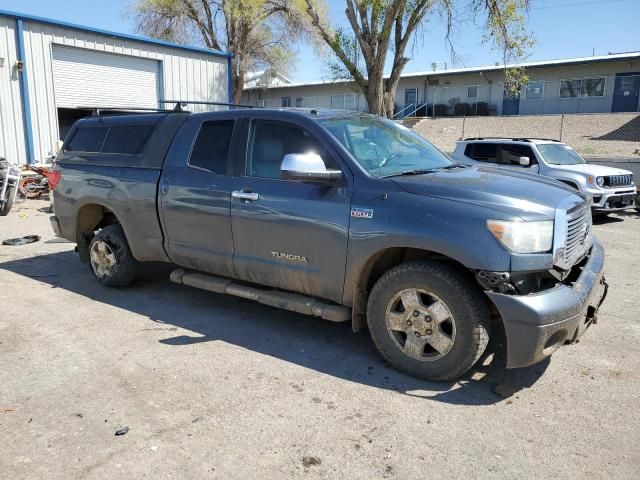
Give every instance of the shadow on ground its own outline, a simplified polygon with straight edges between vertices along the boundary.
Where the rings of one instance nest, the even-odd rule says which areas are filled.
[[[170,265],[145,264],[135,285],[125,289],[114,289],[101,286],[94,279],[87,265],[81,263],[74,252],[68,251],[0,263],[0,268],[94,300],[142,315],[164,326],[175,326],[193,332],[161,340],[166,347],[187,349],[191,345],[205,342],[222,341],[349,381],[442,402],[463,405],[485,405],[497,403],[506,397],[534,384],[548,367],[549,361],[524,369],[506,370],[503,356],[489,352],[463,380],[452,383],[437,383],[421,381],[397,372],[380,358],[366,332],[354,334],[349,323],[337,324],[261,305],[245,300],[172,284],[169,280]],[[499,346],[501,336],[493,335],[499,339],[491,344]],[[494,391],[499,384],[498,392],[508,391],[499,395]]]

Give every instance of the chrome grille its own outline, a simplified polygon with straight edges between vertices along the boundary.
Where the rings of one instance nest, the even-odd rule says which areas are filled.
[[[604,185],[611,188],[627,187],[633,185],[633,175],[629,174],[627,175],[620,175],[608,176],[604,178]]]
[[[567,214],[567,229],[565,246],[564,251],[564,261],[566,265],[571,265],[581,258],[592,243],[592,222],[590,202],[585,202],[572,211]]]

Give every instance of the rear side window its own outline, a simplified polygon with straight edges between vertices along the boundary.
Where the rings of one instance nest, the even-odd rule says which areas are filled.
[[[193,148],[189,162],[190,165],[201,168],[220,174],[227,174],[228,157],[234,125],[234,120],[221,120],[219,121],[212,121],[203,123]]]
[[[489,143],[477,143],[473,144],[468,144],[465,149],[465,154],[466,156],[475,160],[480,161],[492,163],[496,163],[497,159],[497,144]]]
[[[71,152],[77,152],[132,155],[143,153],[146,144],[153,131],[154,126],[150,125],[112,125],[114,126],[83,127],[79,127],[64,150]]]
[[[134,155],[142,153],[147,142],[154,128],[152,125],[119,125],[110,127],[103,147],[101,153],[114,154],[125,154]]]
[[[66,151],[77,152],[86,152],[95,153],[100,152],[108,131],[110,127],[79,127],[76,131],[72,138],[65,149]]]

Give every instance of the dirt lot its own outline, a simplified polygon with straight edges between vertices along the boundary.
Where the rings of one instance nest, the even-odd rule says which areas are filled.
[[[352,334],[348,325],[334,324],[170,283],[166,266],[150,266],[129,290],[100,287],[73,251],[73,245],[54,238],[42,202],[32,201],[14,209],[9,217],[0,219],[0,240],[35,233],[43,240],[27,246],[0,246],[0,478],[332,478],[581,478],[640,478],[640,215],[614,216],[594,227],[607,248],[610,295],[601,312],[600,323],[588,331],[579,344],[563,348],[549,361],[524,370],[506,371],[498,359],[457,384],[426,383],[401,375],[382,363],[366,333]],[[114,436],[124,426],[130,428],[124,436]]]

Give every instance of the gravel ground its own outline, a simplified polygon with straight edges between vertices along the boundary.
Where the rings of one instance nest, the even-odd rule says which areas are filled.
[[[32,201],[15,207],[8,218],[0,218],[0,240],[30,234],[42,235],[40,242],[24,246],[0,246],[0,478],[278,478],[430,478],[639,478],[640,472],[640,296],[640,214],[614,215],[594,227],[607,248],[609,295],[596,326],[591,328],[577,345],[562,347],[551,360],[527,369],[506,371],[498,358],[456,384],[425,383],[395,372],[378,357],[366,332],[352,335],[349,325],[331,323],[169,283],[167,266],[147,265],[139,281],[129,289],[101,288],[73,251],[73,245],[52,237],[44,201]],[[129,429],[125,435],[114,435],[125,426]]]

